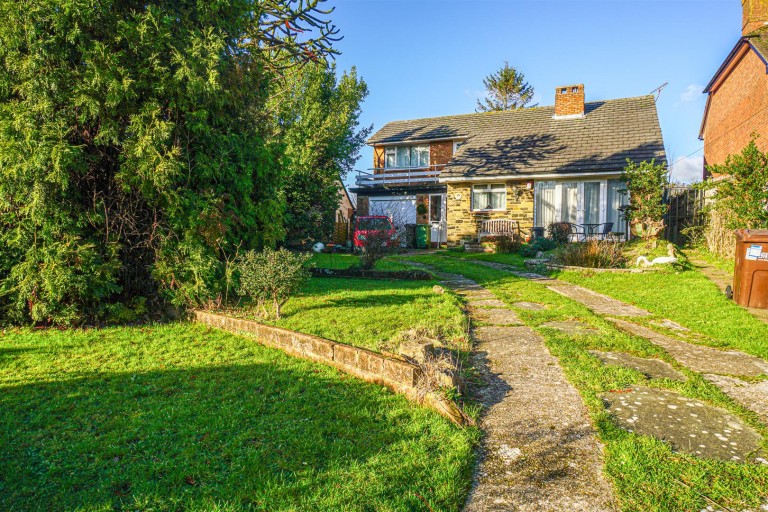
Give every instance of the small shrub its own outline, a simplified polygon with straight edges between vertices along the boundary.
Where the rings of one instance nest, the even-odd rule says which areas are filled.
[[[379,231],[369,231],[366,235],[366,239],[361,241],[363,245],[360,251],[360,268],[363,270],[370,270],[374,269],[378,261],[394,251],[399,245],[399,239],[386,230]]]
[[[310,254],[293,253],[282,248],[276,251],[267,248],[262,252],[248,251],[238,260],[239,283],[238,293],[242,296],[246,296],[250,298],[266,317],[270,313],[267,307],[271,302],[272,314],[279,320],[282,305],[309,279],[310,275],[305,266],[311,258]]]
[[[563,265],[572,266],[577,266],[591,268],[623,268],[626,264],[626,258],[623,254],[621,245],[616,242],[591,240],[583,243],[568,244],[560,249],[555,256],[555,261]]]
[[[528,258],[535,257],[540,252],[546,252],[554,249],[558,246],[553,240],[539,236],[527,244],[522,244],[518,252],[522,256]]]
[[[571,231],[571,227],[569,223],[565,222],[557,222],[549,225],[548,228],[549,238],[557,244],[559,245],[563,245],[569,242]]]
[[[665,164],[656,164],[654,160],[636,163],[627,159],[627,165],[623,171],[621,179],[626,185],[626,189],[629,193],[629,204],[626,211],[626,217],[630,224],[637,223],[644,239],[649,240],[656,237],[664,226],[664,218],[669,206],[664,201],[664,191],[669,183],[669,171]]]
[[[525,258],[531,258],[535,257],[538,251],[530,244],[526,243],[527,244],[522,244],[519,250],[519,254]]]
[[[522,237],[516,234],[512,236],[498,236],[494,238],[494,250],[498,253],[514,253],[520,250],[522,243]]]

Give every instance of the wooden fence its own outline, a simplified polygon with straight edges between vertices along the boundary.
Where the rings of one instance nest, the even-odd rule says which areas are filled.
[[[665,217],[664,238],[672,243],[681,244],[687,241],[686,235],[683,231],[687,228],[701,226],[707,221],[704,213],[705,191],[688,186],[670,186],[665,190],[664,201],[669,207]]]

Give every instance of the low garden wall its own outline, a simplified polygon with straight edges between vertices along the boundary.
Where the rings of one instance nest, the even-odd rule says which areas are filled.
[[[344,372],[369,382],[383,385],[396,392],[404,395],[409,399],[430,407],[457,424],[464,424],[468,422],[467,418],[453,402],[438,394],[418,387],[422,376],[421,368],[417,365],[407,361],[361,348],[282,328],[266,325],[251,320],[241,319],[197,310],[192,313],[194,320],[200,323],[237,334],[246,333],[255,335],[259,343],[274,348],[279,349],[291,355],[330,365]]]

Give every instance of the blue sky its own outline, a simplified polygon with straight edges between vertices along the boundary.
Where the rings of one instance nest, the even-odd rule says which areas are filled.
[[[741,32],[741,0],[428,0],[329,0],[327,4],[337,8],[331,17],[345,38],[336,45],[342,53],[336,60],[340,70],[356,66],[371,91],[363,106],[362,123],[378,129],[388,121],[474,112],[477,97],[483,96],[482,78],[508,62],[522,72],[536,91],[536,102],[541,105],[553,105],[555,87],[584,82],[587,101],[644,95],[668,81],[657,104],[668,157],[674,164],[672,178],[683,182],[700,178],[703,144],[697,137],[706,98],[701,91],[737,41]],[[366,146],[356,168],[364,170],[372,166],[372,151]]]

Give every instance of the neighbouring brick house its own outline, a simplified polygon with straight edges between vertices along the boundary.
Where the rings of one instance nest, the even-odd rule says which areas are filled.
[[[390,122],[367,140],[374,150],[373,169],[357,178],[357,214],[387,214],[397,217],[399,222],[432,224],[432,240],[456,244],[475,239],[482,221],[492,219],[518,220],[523,235],[528,236],[532,227],[546,227],[554,221],[568,221],[580,224],[614,222],[614,231],[624,231],[619,209],[627,199],[620,191],[625,186],[618,179],[628,159],[665,161],[665,151],[654,98],[647,96],[584,103],[584,85],[557,87],[554,106]],[[426,205],[426,214],[417,214],[417,204]]]
[[[753,133],[758,134],[757,145],[763,152],[768,149],[768,0],[742,0],[743,13],[742,36],[704,90],[708,94],[706,107],[699,136],[704,142],[704,165],[724,164],[728,155],[741,152],[750,141]],[[705,166],[704,177],[709,177]]]

